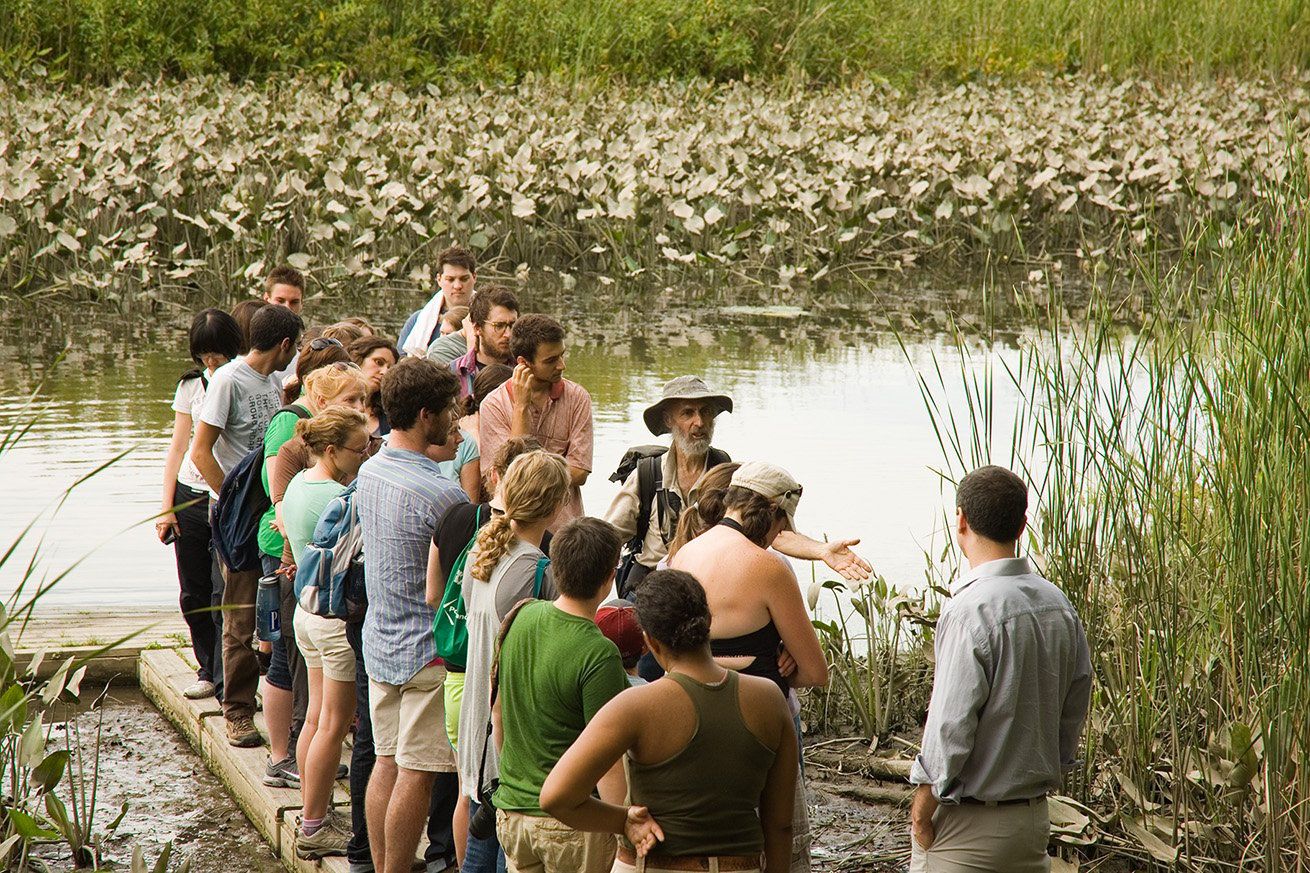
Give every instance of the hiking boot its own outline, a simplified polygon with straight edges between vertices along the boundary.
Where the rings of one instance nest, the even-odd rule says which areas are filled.
[[[216,685],[211,681],[203,679],[199,679],[183,690],[183,696],[188,699],[196,700],[209,698],[215,696],[216,692]]]
[[[226,729],[228,741],[231,746],[244,748],[257,747],[263,744],[263,739],[250,716],[226,717]]]
[[[298,827],[295,842],[295,852],[297,857],[303,860],[313,860],[332,855],[345,855],[352,833],[348,824],[333,811],[329,810],[321,826],[311,836],[304,833],[303,825]]]
[[[283,787],[295,789],[300,787],[300,778],[297,768],[297,763],[293,755],[289,755],[280,761],[274,762],[270,759],[266,764],[266,771],[262,783],[271,787]]]

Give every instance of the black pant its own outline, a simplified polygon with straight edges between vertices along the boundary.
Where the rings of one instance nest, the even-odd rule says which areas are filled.
[[[215,569],[210,547],[211,533],[208,517],[208,494],[177,482],[173,499],[176,505],[198,500],[194,505],[175,511],[180,534],[174,544],[180,591],[179,606],[190,631],[193,650],[198,665],[197,678],[222,685],[220,630],[221,612],[213,611],[215,587]]]
[[[356,686],[357,698],[356,729],[352,749],[349,780],[352,812],[352,837],[347,848],[347,859],[352,862],[369,862],[371,858],[365,811],[366,788],[376,760],[369,706],[369,685],[362,654],[362,623],[347,623],[347,635],[356,657]],[[458,795],[458,776],[453,773],[437,773],[430,798],[427,834],[429,843],[425,853],[425,860],[430,865],[443,859],[453,871],[455,859],[452,819]],[[432,726],[434,730],[446,731],[444,724]]]

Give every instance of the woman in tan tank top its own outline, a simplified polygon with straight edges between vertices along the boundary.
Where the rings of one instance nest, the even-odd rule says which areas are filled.
[[[793,794],[798,769],[792,720],[784,698],[774,682],[729,671],[715,663],[709,650],[709,611],[702,586],[686,572],[660,571],[651,574],[636,588],[636,608],[648,646],[666,673],[662,679],[626,690],[604,706],[553,769],[540,794],[543,810],[573,828],[623,834],[613,873],[630,873],[640,866],[650,873],[666,870],[785,871],[790,864]],[[599,779],[625,754],[631,805],[624,809],[591,796]]]

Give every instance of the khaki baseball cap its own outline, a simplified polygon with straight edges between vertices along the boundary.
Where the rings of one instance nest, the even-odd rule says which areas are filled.
[[[795,529],[794,515],[803,491],[802,486],[786,471],[780,467],[765,462],[753,461],[745,463],[734,472],[730,482],[731,486],[746,488],[775,503],[786,514],[790,528]]]

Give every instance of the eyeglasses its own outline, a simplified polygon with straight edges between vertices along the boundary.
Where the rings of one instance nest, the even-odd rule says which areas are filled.
[[[337,448],[357,454],[362,457],[366,452],[368,447],[367,442],[364,447],[358,448],[351,447],[343,444],[336,444]]]
[[[512,321],[484,321],[483,324],[490,327],[497,332],[505,332],[513,329],[516,322]]]
[[[360,370],[359,365],[352,362],[337,361],[329,365],[331,368],[340,371],[347,371]]]
[[[773,499],[784,500],[790,498],[793,494],[799,500],[803,493],[803,486],[798,485],[796,488],[783,492]]]
[[[337,339],[328,337],[320,337],[313,339],[309,344],[310,351],[322,351],[332,347],[343,348],[344,350],[344,345]]]

